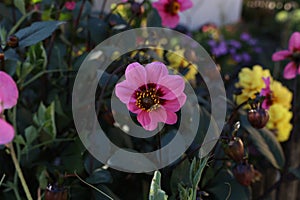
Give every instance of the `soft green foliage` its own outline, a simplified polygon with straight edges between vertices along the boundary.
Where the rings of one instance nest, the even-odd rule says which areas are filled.
[[[161,175],[159,171],[155,171],[151,184],[149,195],[149,200],[167,200],[168,198],[168,197],[165,193],[161,188]]]

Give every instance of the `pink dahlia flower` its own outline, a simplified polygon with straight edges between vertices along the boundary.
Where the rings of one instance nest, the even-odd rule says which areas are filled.
[[[71,10],[71,11],[75,9],[76,4],[77,3],[73,1],[69,1],[65,3],[65,6],[67,10]]]
[[[137,114],[137,119],[144,129],[151,131],[157,128],[159,121],[167,124],[175,124],[177,121],[177,117],[176,113],[184,104],[186,100],[186,95],[184,94],[185,82],[182,77],[175,75],[169,75],[167,68],[162,62],[153,62],[144,66],[136,62],[129,65],[128,66],[125,72],[125,80],[116,85],[116,95],[121,101],[127,105],[128,110],[136,114]]]
[[[162,25],[171,28],[173,28],[177,26],[179,22],[179,17],[178,13],[181,12],[182,12],[192,7],[193,5],[192,1],[190,0],[159,0],[159,1],[152,3],[153,7],[157,9],[160,16],[162,20]]]
[[[18,90],[16,84],[12,78],[7,74],[4,72],[0,71],[0,113],[3,113],[4,109],[8,109],[11,108],[16,105],[18,97]],[[14,137],[14,128],[4,120],[5,119],[0,118],[0,145],[5,144],[11,142]]]
[[[272,104],[272,92],[270,88],[270,77],[265,78],[264,76],[263,78],[262,78],[265,83],[265,88],[262,89],[260,93],[260,95],[265,97],[265,98],[262,103],[262,108],[268,110],[269,108]]]
[[[298,32],[294,32],[291,36],[289,40],[289,45],[288,50],[285,50],[279,51],[273,54],[272,59],[274,61],[280,61],[286,59],[291,59],[292,61],[288,63],[285,67],[284,72],[284,78],[288,79],[292,79],[296,77],[297,74],[300,74],[300,70],[299,66],[300,62],[300,33]]]

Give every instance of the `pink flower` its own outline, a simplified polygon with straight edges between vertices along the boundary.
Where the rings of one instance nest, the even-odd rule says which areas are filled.
[[[65,6],[67,10],[71,10],[71,11],[75,9],[76,4],[77,3],[73,1],[69,1],[65,3]]]
[[[284,78],[288,79],[292,79],[296,77],[297,74],[300,74],[300,70],[299,66],[300,62],[300,33],[298,32],[294,32],[290,38],[289,41],[289,45],[288,50],[285,50],[279,51],[273,54],[272,59],[274,61],[280,61],[286,59],[291,59],[292,61],[288,63],[285,67],[284,72]]]
[[[265,83],[265,85],[266,87],[261,90],[260,95],[260,96],[264,96],[265,98],[262,103],[262,108],[268,110],[270,106],[271,106],[273,102],[272,101],[272,92],[270,88],[270,77],[265,78],[264,76],[263,78],[262,78]]]
[[[16,105],[18,97],[18,90],[16,84],[12,78],[7,74],[4,72],[0,71],[0,113],[3,113],[4,109],[7,109],[11,108]],[[0,145],[5,144],[11,142],[14,136],[14,128],[4,120],[5,119],[0,118]]]
[[[0,119],[0,145],[6,144],[11,142],[13,140],[14,136],[14,128],[8,123],[4,120],[2,119]]]
[[[153,7],[157,9],[160,16],[162,20],[162,25],[168,27],[172,28],[176,27],[179,22],[179,17],[178,13],[181,12],[182,12],[192,7],[193,5],[192,1],[190,0],[159,0],[159,1],[152,3]]]
[[[129,65],[128,66],[125,73],[126,80],[121,82],[116,85],[116,95],[121,101],[127,105],[128,110],[136,114],[137,114],[137,119],[144,129],[151,131],[157,128],[159,121],[167,124],[175,124],[177,121],[177,117],[176,113],[184,104],[186,100],[186,95],[184,94],[185,82],[182,77],[175,75],[169,75],[167,68],[162,62],[153,62],[144,66],[136,62]]]

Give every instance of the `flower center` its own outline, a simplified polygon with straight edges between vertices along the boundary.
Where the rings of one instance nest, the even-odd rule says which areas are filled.
[[[172,14],[170,15],[175,15],[179,12],[180,8],[180,4],[175,0],[171,0],[168,4],[165,5],[165,10],[166,12]]]
[[[160,99],[158,95],[157,96],[157,91],[155,88],[151,87],[150,88],[140,91],[136,91],[136,106],[145,111],[149,112],[156,109],[160,106]]]
[[[292,60],[293,58],[294,62],[298,63],[296,64],[300,63],[300,51],[295,51],[292,55]]]

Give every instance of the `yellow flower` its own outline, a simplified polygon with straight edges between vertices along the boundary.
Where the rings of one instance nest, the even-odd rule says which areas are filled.
[[[292,117],[292,112],[290,112],[287,108],[280,104],[274,104],[270,107],[269,112],[270,118],[266,126],[266,127],[272,131],[274,131],[278,141],[281,142],[288,140],[290,133],[292,129],[292,125],[291,125],[290,121]]]
[[[237,104],[241,104],[242,103],[250,98],[255,98],[255,94],[261,91],[261,89],[265,87],[265,84],[262,78],[265,77],[271,77],[270,71],[266,69],[264,70],[261,66],[257,65],[255,65],[252,70],[249,68],[243,68],[239,74],[238,77],[239,77],[239,81],[236,85],[237,88],[242,88],[242,94],[237,96],[236,95],[236,100]]]
[[[197,70],[197,66],[196,66],[192,63],[188,61],[184,58],[184,54],[185,50],[183,49],[179,49],[174,52],[169,51],[166,55],[167,58],[170,63],[169,66],[176,71],[182,73],[186,80],[190,81],[194,81],[195,79],[195,77],[198,71]]]
[[[264,70],[260,65],[255,65],[252,70],[248,68],[243,68],[239,74],[239,81],[236,85],[237,88],[242,88],[242,94],[235,96],[237,104],[241,104],[250,98],[255,98],[255,94],[260,92],[262,88],[265,88],[265,84],[262,78],[265,77],[270,77],[271,81],[270,85],[270,89],[272,92],[271,99],[272,97],[272,104],[269,109],[270,118],[266,126],[270,130],[274,132],[279,142],[286,141],[289,137],[292,127],[290,121],[292,117],[292,112],[288,111],[291,107],[292,97],[291,91],[287,88],[277,81],[272,79],[271,75],[269,70]],[[250,108],[249,107],[244,108]]]
[[[270,88],[272,92],[272,102],[275,104],[280,104],[284,106],[285,108],[290,109],[291,107],[292,98],[292,94],[290,90],[284,86],[279,82],[274,80],[274,81],[271,82],[270,87]]]

